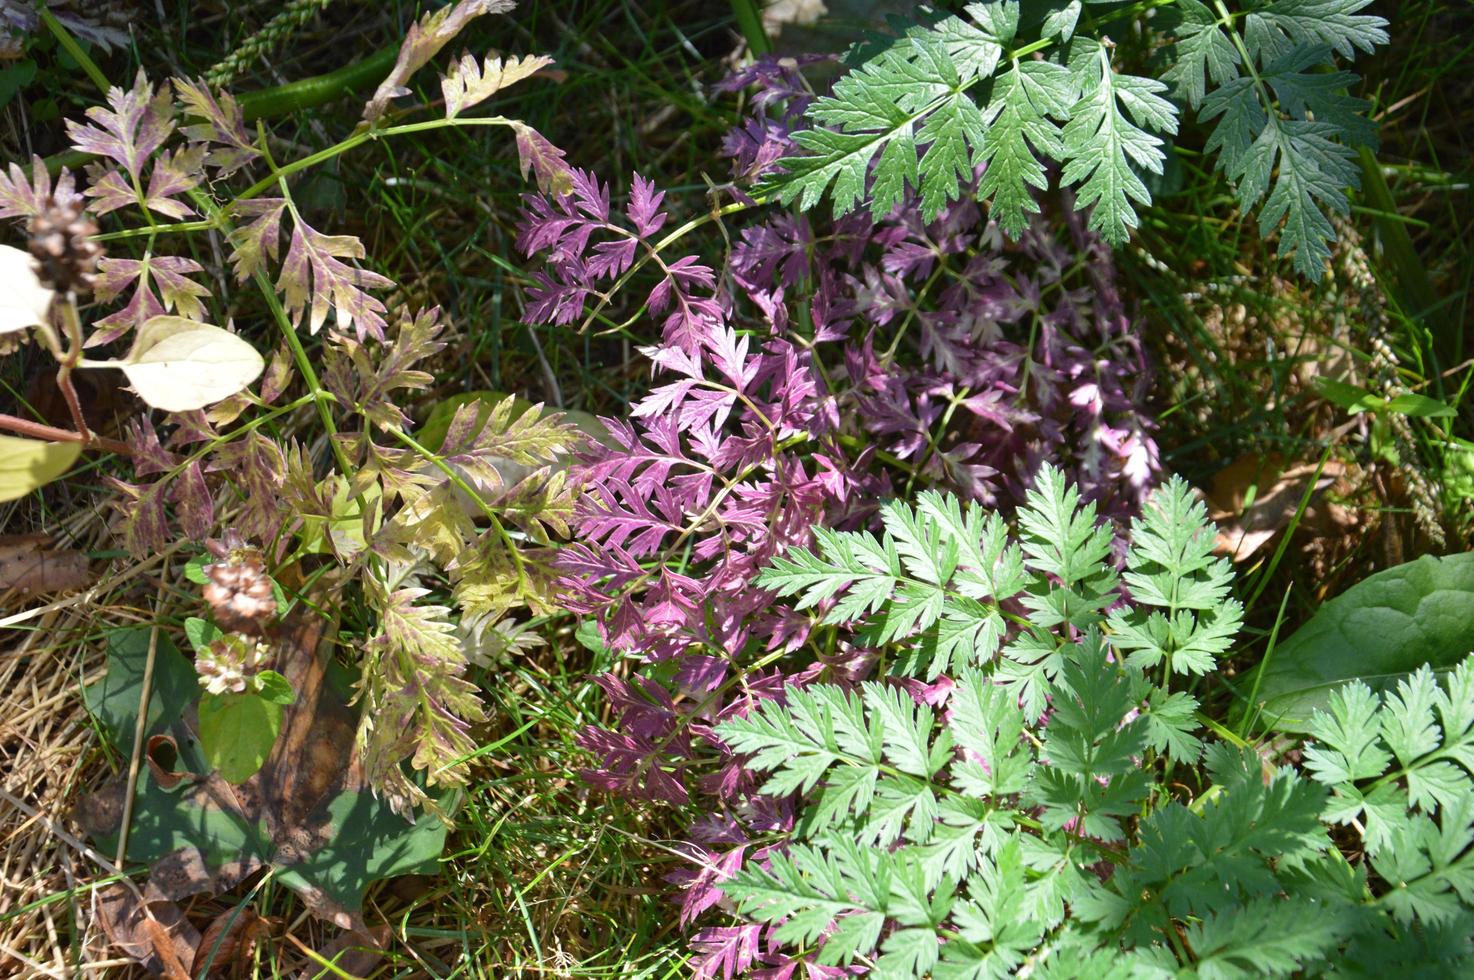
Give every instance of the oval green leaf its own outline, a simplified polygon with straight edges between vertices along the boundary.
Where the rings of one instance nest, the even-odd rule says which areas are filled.
[[[1442,557],[1426,556],[1371,576],[1324,605],[1308,622],[1275,649],[1259,676],[1257,701],[1263,704],[1261,718],[1270,729],[1295,733],[1306,732],[1312,712],[1327,705],[1334,690],[1357,678],[1376,691],[1389,689],[1427,663],[1437,670],[1449,670],[1474,650],[1474,553]]]
[[[279,732],[283,714],[282,706],[252,693],[227,693],[219,696],[205,691],[201,696],[198,707],[200,743],[205,758],[230,784],[242,783],[256,773],[264,763]]]
[[[61,476],[73,465],[81,451],[81,443],[55,443],[9,436],[0,436],[0,502],[18,499]]]

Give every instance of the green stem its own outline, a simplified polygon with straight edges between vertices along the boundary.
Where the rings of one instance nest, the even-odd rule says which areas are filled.
[[[334,145],[273,169],[258,181],[233,198],[234,203],[257,197],[287,177],[332,159],[348,151],[380,138],[391,137],[460,126],[511,126],[515,121],[499,116],[429,120],[372,130],[360,131]],[[223,217],[212,217],[205,220],[176,223],[159,227],[158,232],[187,232],[213,230],[221,227]],[[152,233],[150,229],[128,229],[96,236],[97,241],[111,241],[139,237]]]
[[[772,44],[765,31],[758,3],[754,0],[730,0],[734,17],[751,53],[757,57],[772,52]]]
[[[527,589],[528,583],[524,560],[514,540],[491,507],[460,473],[438,454],[432,451],[398,428],[384,428],[386,432],[441,471],[456,488],[468,496],[490,522],[509,552],[517,569],[519,589]]]
[[[46,7],[43,6],[38,10],[42,21],[68,55],[74,59],[99,91],[105,96],[111,86],[106,76],[71,34]]]

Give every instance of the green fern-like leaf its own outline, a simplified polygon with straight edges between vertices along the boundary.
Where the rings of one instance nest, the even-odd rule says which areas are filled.
[[[1176,108],[1160,95],[1168,86],[1156,80],[1117,73],[1112,67],[1106,47],[1100,45],[1096,68],[1083,80],[1081,97],[1070,110],[1070,120],[1063,130],[1066,165],[1060,179],[1067,184],[1079,184],[1077,207],[1093,206],[1088,225],[1113,245],[1125,242],[1139,221],[1131,202],[1150,204],[1150,194],[1136,171],[1140,169],[1161,174],[1166,159],[1162,140],[1150,131],[1177,133]]]
[[[1093,19],[1084,0],[1018,3],[992,1],[968,4],[965,17],[953,16],[910,28],[854,68],[808,110],[815,127],[794,135],[803,153],[782,160],[786,173],[761,189],[807,210],[829,193],[837,215],[866,203],[876,215],[887,214],[914,190],[927,221],[960,195],[983,165],[976,193],[1005,231],[1017,236],[1040,207],[1033,194],[1047,188],[1049,163],[1063,164],[1059,183],[1077,188],[1076,206],[1090,209],[1089,225],[1111,243],[1124,242],[1139,222],[1138,209],[1152,201],[1144,175],[1163,173],[1166,157],[1164,138],[1178,132],[1178,108],[1162,95],[1169,90],[1214,127],[1205,149],[1234,184],[1243,210],[1257,210],[1262,235],[1280,234],[1280,255],[1293,254],[1297,270],[1319,280],[1334,232],[1329,216],[1348,212],[1347,190],[1358,186],[1357,148],[1377,143],[1366,102],[1348,94],[1358,79],[1346,70],[1323,70],[1387,43],[1385,20],[1362,12],[1370,0],[1248,0],[1235,10],[1197,0],[1178,0],[1159,16],[1126,28],[1165,29],[1170,57],[1160,79],[1132,74],[1117,65],[1116,47],[1101,30],[1121,19],[1118,9]]]

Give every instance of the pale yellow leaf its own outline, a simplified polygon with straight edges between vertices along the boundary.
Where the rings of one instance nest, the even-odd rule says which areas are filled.
[[[265,366],[263,358],[251,345],[236,335],[219,327],[174,316],[160,316],[149,319],[140,330],[133,348],[125,359],[108,364],[122,369],[141,398],[155,408],[178,412],[202,408],[239,392],[261,375]]]
[[[34,260],[28,252],[9,246],[0,245],[0,335],[46,323],[53,292],[39,282],[34,269]]]
[[[488,57],[482,67],[471,54],[465,54],[441,80],[447,118],[455,118],[461,111],[475,106],[500,90],[527,78],[539,70],[553,63],[553,58],[541,55],[511,58],[505,61],[498,57]]]
[[[75,442],[55,443],[9,436],[0,436],[0,502],[17,499],[56,479],[68,470],[80,454],[81,445]]]

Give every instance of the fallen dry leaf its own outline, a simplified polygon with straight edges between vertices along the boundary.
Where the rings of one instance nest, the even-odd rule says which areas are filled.
[[[249,975],[256,945],[270,934],[270,922],[248,907],[230,909],[218,916],[205,931],[198,943],[189,972],[192,977],[243,977]]]
[[[137,892],[121,884],[114,884],[98,892],[95,908],[97,921],[112,944],[155,975],[188,980],[190,974],[183,964],[192,962],[201,935],[187,920],[178,906],[169,900],[141,901]]]
[[[14,590],[23,596],[69,591],[86,587],[92,579],[86,555],[74,549],[51,549],[52,539],[47,535],[0,535],[0,593]]]
[[[1277,454],[1251,455],[1241,457],[1215,475],[1211,490],[1206,494],[1212,520],[1219,526],[1214,550],[1238,563],[1249,559],[1277,534],[1288,527],[1308,489],[1312,493],[1300,526],[1329,534],[1354,523],[1354,516],[1349,509],[1324,500],[1324,493],[1348,474],[1348,468],[1340,462],[1328,460],[1317,478],[1318,463],[1285,463]],[[1257,491],[1250,500],[1251,487]]]

